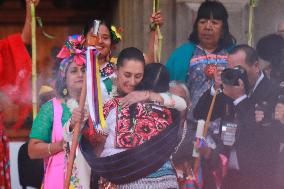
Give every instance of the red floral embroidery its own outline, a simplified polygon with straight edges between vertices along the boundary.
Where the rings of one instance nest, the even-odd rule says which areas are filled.
[[[168,126],[172,123],[172,118],[170,110],[164,107],[150,103],[138,103],[135,110],[133,120],[133,126],[131,126],[130,113],[129,108],[122,108],[117,104],[117,116],[116,135],[116,139],[115,143],[117,148],[131,148],[141,144],[150,139],[154,136],[158,134]]]
[[[107,77],[113,74],[115,69],[115,67],[113,63],[108,62],[105,66],[104,68],[100,69],[101,77]]]
[[[131,147],[139,145],[141,140],[141,136],[140,136],[136,133],[128,132],[124,132],[123,134],[122,132],[119,138],[117,138],[117,144],[123,144],[123,147],[126,148],[131,148]]]
[[[118,98],[114,98],[110,100],[105,103],[103,107],[103,114],[105,118],[107,117],[111,110],[117,107],[118,107],[119,100]]]

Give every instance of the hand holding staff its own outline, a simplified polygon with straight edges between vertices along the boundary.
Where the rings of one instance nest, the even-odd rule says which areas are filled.
[[[65,189],[69,189],[71,174],[72,176],[72,171],[75,158],[76,151],[78,144],[78,139],[82,122],[82,119],[80,122],[76,123],[72,140],[72,144],[69,157],[68,159],[66,175],[64,186]],[[81,113],[84,109],[84,108],[86,97],[86,77],[84,77],[82,89],[80,97],[79,106]]]
[[[203,136],[205,138],[207,134],[209,126],[210,121],[212,116],[213,110],[215,104],[216,98],[219,92],[219,90],[216,90],[216,91],[211,102],[208,114],[204,125]],[[194,164],[194,172],[197,172],[199,168],[200,158],[201,157],[196,157]]]
[[[155,48],[154,57],[155,62],[161,62],[161,57],[162,43],[163,37],[160,30],[160,26],[159,24],[155,24],[156,28],[157,36],[157,42],[158,44],[155,44]],[[155,20],[155,16],[153,19],[153,23],[157,23],[154,21],[159,21],[158,19],[163,19],[159,16],[160,14],[160,12],[158,12],[159,6],[159,0],[153,0],[153,14],[155,13],[159,13],[156,15],[157,19]],[[161,20],[161,25],[163,22],[163,20]],[[156,43],[156,41],[154,42]]]

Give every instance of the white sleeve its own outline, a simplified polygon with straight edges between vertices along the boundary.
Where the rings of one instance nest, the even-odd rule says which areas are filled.
[[[181,97],[170,93],[159,93],[163,99],[164,103],[163,105],[169,108],[173,108],[179,111],[182,111],[186,109],[187,107],[186,101]]]
[[[109,134],[111,130],[115,129],[113,130],[115,130],[117,122],[116,121],[116,108],[115,108],[111,110],[108,115],[106,119],[107,127],[106,125],[107,129],[106,127],[106,133]]]

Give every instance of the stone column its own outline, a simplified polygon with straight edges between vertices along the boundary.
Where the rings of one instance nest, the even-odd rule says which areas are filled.
[[[126,47],[133,46],[138,48],[146,52],[147,48],[149,36],[149,18],[152,12],[152,0],[119,0],[117,9],[115,15],[115,23],[116,23],[122,26],[124,30],[123,34],[124,38],[118,49],[122,49]],[[162,63],[167,59],[169,54],[175,46],[175,32],[176,32],[174,19],[175,15],[175,0],[160,0],[160,8],[162,11],[165,19],[165,23],[161,30],[162,34],[164,37],[163,41],[162,56]]]
[[[256,42],[262,37],[265,35],[276,32],[276,29],[279,22],[284,20],[284,1],[282,0],[259,0],[258,6],[255,9],[255,40]]]

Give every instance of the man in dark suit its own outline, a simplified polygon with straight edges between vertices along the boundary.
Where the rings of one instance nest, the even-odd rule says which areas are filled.
[[[225,118],[225,107],[229,106],[233,113],[231,117],[236,124],[236,133],[229,129],[229,135],[226,131],[226,125],[221,124],[220,128],[219,137],[222,141],[220,149],[229,157],[229,168],[227,176],[224,180],[223,188],[254,189],[262,189],[274,188],[274,176],[275,167],[279,153],[279,143],[280,134],[283,133],[281,125],[268,114],[272,115],[279,92],[279,88],[266,78],[260,69],[257,54],[255,50],[247,45],[237,45],[230,53],[228,57],[228,68],[234,68],[240,65],[246,72],[247,80],[238,79],[238,85],[228,85],[221,81],[221,72],[217,69],[215,76],[215,83],[213,87],[203,94],[198,103],[194,111],[194,116],[198,119],[205,119],[213,96],[222,83],[223,88],[222,93],[217,95],[216,102],[213,111],[212,120],[219,118]],[[258,123],[255,120],[255,108],[261,106],[268,115],[266,120]],[[228,136],[230,141],[236,141],[228,144]]]

